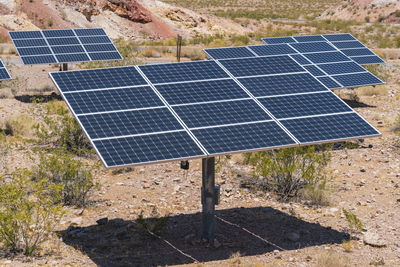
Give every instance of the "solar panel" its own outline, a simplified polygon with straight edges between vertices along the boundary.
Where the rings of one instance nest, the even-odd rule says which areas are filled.
[[[367,123],[356,113],[350,113],[346,114],[342,114],[325,116],[302,118],[295,119],[281,120],[281,122],[302,144],[328,141],[334,139],[336,140],[354,138],[359,138],[379,135],[379,132],[372,127]]]
[[[316,43],[324,41],[333,46],[337,49],[342,52],[356,62],[362,65],[373,64],[380,64],[385,62],[369,49],[367,48],[353,36],[347,33],[345,34],[336,34],[314,35],[305,36],[283,37],[282,40],[283,43],[291,44],[295,47],[298,46],[300,50],[298,51],[301,53],[313,52],[330,51],[334,50],[328,50],[327,51],[328,47],[312,48],[306,48],[298,44],[299,43],[307,42],[312,43],[312,42]],[[263,38],[262,40],[267,44],[274,44],[273,37],[270,41],[271,38]],[[375,56],[373,57],[367,57],[357,58],[360,56],[367,56],[365,55]],[[278,38],[277,42],[280,40]]]
[[[332,46],[326,42],[307,42],[302,43],[291,43],[290,45],[299,52],[302,53],[319,52],[336,51],[336,49]]]
[[[311,61],[316,64],[321,63],[340,62],[352,61],[347,57],[347,56],[340,52],[335,52],[314,53],[308,54],[304,54],[305,57]]]
[[[307,93],[323,91],[328,91],[326,88],[308,73],[304,73],[300,74],[280,75],[273,76],[269,76],[248,78],[238,78],[239,82],[245,86],[255,97],[269,96],[276,95],[282,95],[303,93]]]
[[[324,92],[322,93],[306,94],[285,96],[261,98],[259,100],[277,119],[319,115],[334,113],[352,112],[352,110],[338,98],[333,94],[329,92]]]
[[[331,89],[336,89],[343,88],[343,86],[341,85],[336,81],[330,77],[326,76],[322,77],[317,77],[318,80],[328,88]]]
[[[266,56],[294,54],[298,53],[297,52],[287,44],[278,44],[276,45],[269,45],[249,46],[249,48],[253,51],[259,56]]]
[[[118,51],[106,34],[104,30],[95,28],[96,29],[78,29],[56,30],[26,31],[8,32],[22,60],[25,65],[61,63],[94,61],[111,60],[121,60],[122,58]]]
[[[261,75],[278,74],[289,73],[304,72],[303,68],[300,66],[292,59],[288,56],[275,56],[271,57],[261,57],[241,59],[234,59],[220,60],[221,64],[235,77],[253,76]]]
[[[265,43],[270,44],[276,44],[289,43],[296,42],[296,40],[291,37],[274,37],[270,38],[264,38],[262,39]]]
[[[302,55],[298,54],[293,54],[295,55],[291,55],[291,56],[295,61],[301,65],[313,64],[312,63],[312,62],[307,59],[307,58]]]
[[[318,67],[328,74],[332,75],[336,74],[353,73],[361,72],[365,72],[365,69],[359,65],[353,62],[346,62],[342,63],[333,63],[323,64],[319,64]]]
[[[382,81],[375,76],[370,73],[359,73],[355,74],[339,75],[332,76],[333,78],[344,86],[347,87],[354,87],[370,85],[374,85],[379,83],[383,83]]]
[[[324,76],[326,75],[325,73],[321,71],[321,69],[316,66],[312,65],[308,65],[303,67],[305,68],[305,69],[314,76],[316,77],[320,76]]]
[[[321,135],[331,141],[380,134],[327,88],[287,55],[211,61],[204,61],[136,66],[49,73],[72,112],[89,138],[106,167],[124,166],[219,155],[233,153],[296,146],[303,144],[303,139],[310,143],[321,141]],[[352,118],[345,121],[345,127],[353,128],[346,132],[341,124],[336,125],[336,121],[326,130],[318,118],[350,115],[355,115],[355,126],[351,125]],[[315,131],[299,132],[300,126],[307,127],[309,122],[304,119],[315,119],[316,125],[313,125]]]
[[[246,47],[230,47],[226,48],[220,48],[204,49],[204,50],[211,58],[215,59],[240,58],[255,57],[255,55]]]
[[[0,60],[0,80],[6,80],[11,79],[11,77],[8,71],[5,67],[1,59]]]

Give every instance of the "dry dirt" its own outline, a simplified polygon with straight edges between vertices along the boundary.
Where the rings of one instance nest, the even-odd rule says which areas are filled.
[[[200,212],[201,161],[197,160],[190,161],[190,169],[187,173],[179,168],[179,162],[139,167],[117,174],[104,169],[96,174],[96,179],[101,185],[101,189],[92,195],[93,204],[83,211],[65,207],[67,213],[57,228],[58,235],[45,244],[40,256],[33,258],[18,257],[0,259],[0,266],[146,266],[191,264],[196,267],[200,261],[206,266],[255,266],[320,266],[324,266],[324,257],[333,258],[338,265],[340,260],[353,266],[366,266],[382,257],[387,266],[400,266],[400,141],[400,137],[388,130],[399,111],[400,87],[400,65],[391,64],[383,68],[390,75],[385,86],[388,92],[380,96],[361,96],[358,102],[348,101],[358,112],[383,133],[383,137],[365,140],[360,148],[335,150],[330,167],[331,206],[325,207],[312,207],[299,203],[281,203],[271,194],[263,192],[253,192],[240,187],[241,175],[251,172],[251,167],[243,165],[241,155],[234,155],[230,160],[225,160],[216,176],[221,189],[221,204],[217,206],[217,245],[211,247],[200,242],[201,217]],[[30,96],[51,84],[46,72],[57,71],[57,67],[43,66],[28,67],[10,66],[12,75],[18,77],[18,82],[4,86],[25,88],[17,92],[17,98],[1,99],[0,123],[10,116],[19,112],[33,114],[32,110],[42,109],[40,105],[29,103]],[[352,211],[363,223],[368,233],[377,233],[385,247],[379,248],[363,244],[363,233],[349,233],[349,226],[341,212],[342,208]],[[135,221],[142,210],[145,218],[151,218],[155,206],[159,215],[169,215],[169,220],[160,238],[153,237],[138,227]],[[29,166],[29,160],[26,154],[26,145],[20,144],[12,152],[11,167]],[[351,252],[345,252],[342,240],[353,238]],[[109,222],[99,226],[95,221],[107,217]],[[346,93],[340,93],[342,97],[346,98]]]

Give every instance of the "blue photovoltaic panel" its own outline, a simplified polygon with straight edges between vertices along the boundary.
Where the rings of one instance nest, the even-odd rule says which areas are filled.
[[[52,53],[52,51],[47,47],[29,47],[25,48],[20,48],[19,51],[20,56],[24,56],[39,55],[44,55],[48,54],[51,55]]]
[[[307,65],[309,66],[304,66],[304,68],[314,76],[324,76],[327,75],[323,72],[317,67],[313,65]]]
[[[379,132],[377,131],[365,121],[355,113],[351,113],[347,114],[343,114],[327,116],[304,118],[297,119],[283,120],[280,122],[302,143],[310,143],[326,141],[346,139],[379,135]]]
[[[173,108],[186,125],[190,128],[232,124],[239,123],[272,120],[268,115],[254,100],[250,99],[251,100],[245,100],[225,102],[200,104],[177,106]]]
[[[60,62],[78,62],[89,61],[89,59],[86,53],[81,53],[83,54],[57,54],[55,55],[59,63]]]
[[[347,41],[343,42],[333,42],[333,43],[338,49],[342,49],[357,48],[365,48],[365,47],[361,42],[357,41]]]
[[[55,72],[50,74],[57,85],[64,92],[68,92],[84,90],[90,90],[110,88],[135,86],[140,85],[147,85],[147,83],[133,65],[128,67],[108,68],[87,70],[64,72]]]
[[[325,52],[323,53],[317,53],[305,54],[304,56],[308,58],[311,61],[316,64],[321,63],[340,62],[352,61],[349,58],[340,52]]]
[[[176,132],[138,136],[122,138],[93,141],[93,142],[99,153],[102,157],[107,167],[115,167],[117,166],[158,162],[165,160],[180,159],[185,159],[193,157],[204,157],[206,156],[186,131],[180,131],[180,132]]]
[[[277,44],[288,43],[297,42],[291,37],[274,37],[270,38],[264,38],[261,40],[268,44]]]
[[[67,37],[71,37],[75,36],[74,32],[75,31],[67,29],[69,30],[43,30],[42,32],[46,38],[50,38]]]
[[[274,147],[280,147],[296,144],[287,133],[279,127],[277,123],[273,121],[269,122],[257,123],[252,124],[229,126],[192,130],[193,133],[210,154],[223,154],[231,152],[235,152],[266,149]]]
[[[36,31],[14,32],[9,32],[20,56],[27,58],[22,58],[23,63],[27,65],[34,64],[45,64],[58,63],[79,62],[105,60],[122,60],[121,56],[106,34],[103,29],[69,29],[67,30],[50,30]],[[40,56],[37,58],[32,58],[29,56]]]
[[[282,95],[291,94],[324,91],[328,91],[324,86],[308,73],[299,74],[283,75],[261,77],[247,78],[242,78],[238,79],[240,83],[244,85],[255,97],[278,95]]]
[[[363,56],[359,57],[351,57],[352,59],[353,60],[359,64],[363,65],[372,64],[377,64],[384,63],[384,61],[380,58],[377,56]]]
[[[63,95],[77,115],[88,113],[114,111],[144,108],[165,106],[159,98],[149,86],[144,86],[142,87],[133,87],[117,89],[90,91],[85,91],[74,93],[67,93]]]
[[[293,54],[295,55],[291,55],[291,56],[295,61],[301,65],[313,64],[312,63],[311,61],[310,61],[302,55],[298,54]]]
[[[99,28],[88,28],[86,29],[76,29],[74,30],[77,36],[96,36],[107,35],[104,30],[105,29]]]
[[[326,93],[321,93],[298,95],[284,96],[276,97],[260,98],[259,101],[278,119],[287,118],[308,116],[328,114],[334,113],[351,112],[352,110],[332,93],[330,92],[324,92]]]
[[[356,87],[365,85],[369,85],[382,84],[383,82],[369,72],[364,72],[366,73],[361,73],[342,75],[338,75],[332,76],[332,77],[344,86],[347,87]]]
[[[366,71],[364,68],[357,64],[353,62],[347,62],[343,63],[335,63],[321,64],[317,66],[320,68],[325,72],[330,75],[340,74],[349,73],[365,72]]]
[[[26,65],[45,64],[53,63],[57,63],[57,62],[56,58],[52,55],[44,55],[42,56],[21,56],[21,58],[24,64]]]
[[[195,62],[173,63],[168,64],[150,65],[138,66],[141,70],[153,84],[162,83],[178,82],[182,81],[203,80],[212,79],[225,78],[229,77],[216,62],[212,61],[199,61]]]
[[[348,34],[326,34],[322,36],[329,41],[333,42],[338,41],[348,41],[357,40],[352,35],[347,33]]]
[[[343,87],[330,77],[326,76],[324,77],[317,77],[318,80],[324,84],[327,88],[332,89],[336,89],[341,88]]]
[[[290,45],[299,52],[302,53],[317,52],[336,51],[336,49],[332,46],[326,42],[311,42],[307,43],[291,43]]]
[[[375,55],[372,51],[367,48],[360,48],[356,49],[345,49],[341,50],[345,55],[350,57],[357,56],[362,56]]]
[[[247,59],[242,59],[220,60],[221,64],[234,76],[237,77],[252,76],[273,74],[303,72],[304,72],[304,69],[288,56],[273,56],[269,57],[259,57]]]
[[[34,47],[47,46],[45,39],[17,39],[12,41],[14,42],[14,43],[17,48],[17,49],[21,47]]]
[[[231,47],[227,48],[220,48],[208,49],[204,49],[205,52],[214,59],[238,58],[255,57],[255,55],[246,47]]]
[[[203,102],[240,99],[249,97],[241,87],[237,83],[230,79],[220,80],[210,81],[170,84],[156,85],[155,87],[166,100],[170,105],[194,103],[199,103]]]
[[[85,52],[84,48],[80,45],[73,45],[69,46],[52,46],[51,48],[55,54],[70,54],[81,53],[85,53]]]
[[[87,52],[98,52],[111,51],[115,51],[115,48],[113,44],[96,44],[94,45],[84,45],[85,48]]]
[[[170,131],[183,129],[183,128],[178,121],[167,108],[158,108],[154,109],[149,109],[129,111],[104,113],[92,115],[79,116],[79,119],[91,139],[95,139],[109,137],[116,137],[140,134],[149,133]]]
[[[354,112],[328,89],[288,56],[271,56],[231,60],[193,62],[126,67],[50,73],[62,95],[107,167],[158,162],[232,153],[294,146],[299,144],[290,131],[282,125],[288,120],[347,113]],[[237,75],[243,75],[243,68],[259,68],[258,73],[271,73],[249,77],[241,76],[236,79],[227,74],[228,68]],[[299,73],[285,74],[280,69],[296,71],[291,63],[303,70]],[[276,67],[276,63],[285,65]]]
[[[17,32],[10,32],[10,36],[13,40],[20,39],[28,39],[43,38],[42,33],[39,31],[19,31]]]
[[[322,41],[326,41],[326,39],[325,39],[320,35],[311,35],[309,36],[297,36],[293,37],[296,41],[301,42],[311,42]]]
[[[95,61],[108,60],[121,60],[122,58],[118,52],[97,52],[95,53],[88,53],[91,59],[91,60]]]
[[[0,80],[6,80],[11,79],[11,76],[9,74],[2,61],[0,59]]]
[[[281,55],[294,54],[298,53],[289,46],[290,45],[284,44],[279,44],[275,45],[265,45],[253,46],[249,46],[249,48],[255,52],[258,56],[266,56]]]
[[[92,37],[81,37],[79,38],[83,45],[84,44],[98,44],[111,43],[111,40],[106,36],[94,36]]]

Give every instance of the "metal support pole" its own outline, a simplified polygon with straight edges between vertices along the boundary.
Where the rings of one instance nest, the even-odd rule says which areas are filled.
[[[62,67],[61,71],[68,71],[68,63],[62,63]]]
[[[203,158],[202,161],[202,223],[202,237],[207,241],[213,241],[215,234],[215,205],[216,200],[215,179],[215,160],[214,156],[209,158]]]
[[[180,62],[181,56],[181,52],[182,40],[182,36],[178,35],[177,40],[177,62]]]

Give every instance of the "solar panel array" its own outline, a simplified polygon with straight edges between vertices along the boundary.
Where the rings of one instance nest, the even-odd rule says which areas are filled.
[[[288,43],[323,42],[327,42],[332,45],[346,55],[356,62],[362,65],[373,64],[380,64],[385,62],[373,52],[365,46],[362,43],[349,33],[343,34],[330,34],[320,35],[298,36],[288,37],[266,38],[261,39],[267,44],[281,44]]]
[[[99,28],[93,28],[89,29],[77,29],[55,30],[27,31],[14,31],[9,32],[11,38],[22,60],[25,65],[41,64],[64,63],[92,61],[115,60],[121,60],[122,58],[118,51],[103,29]]]
[[[315,36],[302,36],[301,41],[309,40],[313,42],[291,43],[287,43],[241,47],[217,48],[203,50],[211,57],[216,60],[238,58],[267,57],[282,55],[288,55],[298,63],[303,66],[305,70],[315,77],[330,89],[335,89],[371,85],[384,84],[381,80],[369,72],[359,64],[339,50],[331,44],[325,41],[316,41]],[[291,42],[295,37],[287,37],[283,38],[272,38],[272,43],[279,42]],[[357,77],[357,79],[352,78]]]
[[[11,79],[11,77],[8,71],[2,61],[1,59],[0,61],[0,80],[6,80]]]
[[[71,110],[92,143],[106,167],[116,167],[167,161],[287,147],[380,135],[380,133],[289,56],[279,56],[261,57],[149,65],[50,73],[51,77]]]

